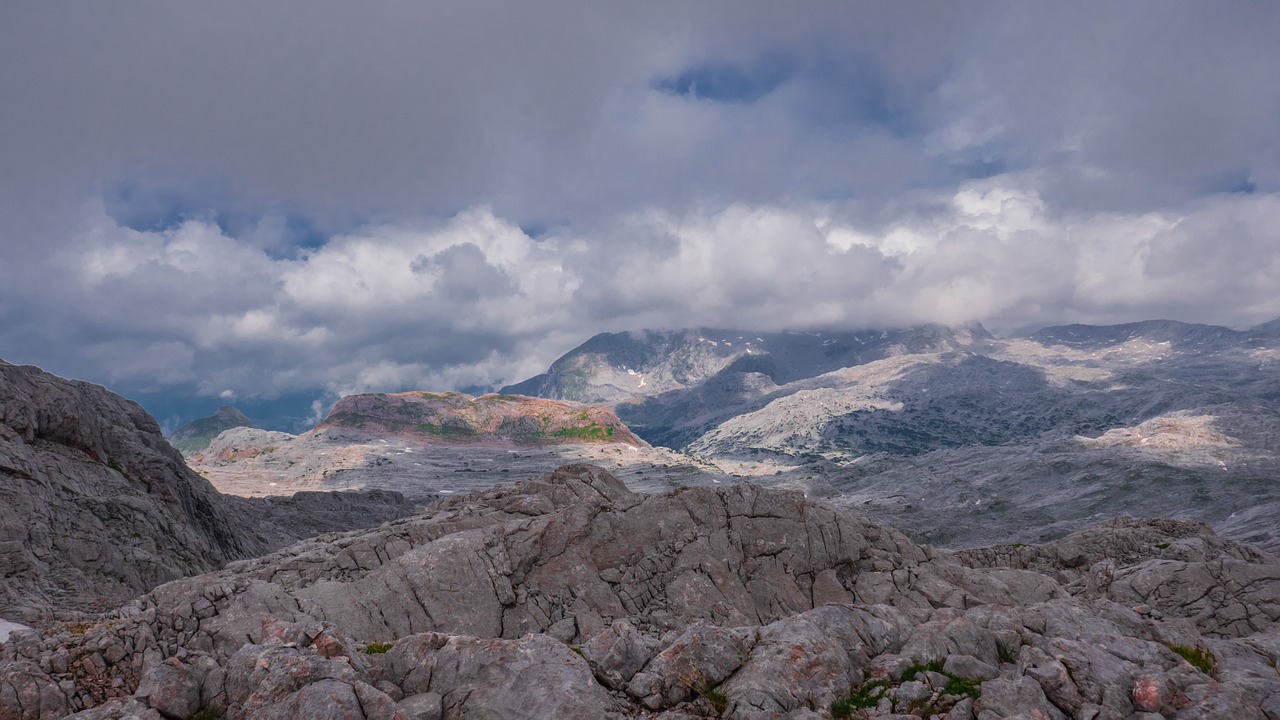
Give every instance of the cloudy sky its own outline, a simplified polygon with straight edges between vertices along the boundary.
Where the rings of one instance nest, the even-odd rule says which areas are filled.
[[[0,6],[0,357],[99,382],[126,394],[217,398],[326,397],[349,391],[482,386],[521,380],[595,332],[698,325],[752,328],[857,327],[979,320],[1002,332],[1059,322],[1119,322],[1160,317],[1243,327],[1280,317],[1280,4],[1269,2],[930,3],[598,2],[335,3],[314,1],[267,3],[6,3]]]

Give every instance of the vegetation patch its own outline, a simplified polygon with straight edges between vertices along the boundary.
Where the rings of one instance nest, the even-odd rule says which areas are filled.
[[[108,468],[117,472],[127,480],[133,481],[129,475],[114,458],[109,458],[106,464]]]
[[[979,697],[981,680],[965,678],[950,674],[946,674],[948,678],[948,682],[943,689],[943,693],[949,695],[960,696],[965,695],[975,699]]]
[[[584,426],[570,427],[563,428],[554,433],[555,437],[594,441],[607,441],[613,437],[613,428],[600,425],[595,423],[592,423]]]
[[[1169,648],[1197,669],[1213,678],[1217,678],[1217,663],[1216,658],[1212,652],[1204,648],[1198,647],[1191,647],[1172,643]]]
[[[691,674],[680,678],[680,682],[709,703],[718,715],[722,714],[727,707],[728,703],[727,695],[716,686],[710,685],[701,680],[697,674]]]
[[[1000,643],[997,643],[997,654],[1000,663],[1007,663],[1012,664],[1017,662],[1018,653],[1011,649]]]
[[[417,423],[416,428],[420,433],[440,436],[445,437],[465,437],[474,436],[478,434],[476,430],[466,425],[452,424],[443,424]]]
[[[968,678],[943,671],[944,663],[942,659],[925,662],[916,662],[906,668],[897,683],[878,679],[867,681],[851,692],[849,696],[833,701],[830,708],[831,716],[834,720],[866,716],[863,711],[879,706],[883,702],[889,702],[897,712],[923,713],[925,717],[947,710],[961,699],[966,697],[976,699],[981,695],[981,680]],[[932,673],[946,677],[946,684],[942,687],[932,686],[934,693],[931,699],[916,699],[909,703],[897,698],[894,690],[903,684],[916,679],[921,673]],[[937,682],[937,677],[926,684]]]
[[[394,645],[394,643],[388,642],[374,642],[368,644],[364,650],[366,654],[374,655],[379,654],[384,654],[390,650]]]
[[[925,663],[916,662],[906,668],[901,677],[901,682],[913,680],[919,674],[923,672],[934,672],[943,674],[943,660],[932,660]]]
[[[881,680],[872,680],[864,684],[848,697],[835,700],[831,705],[831,714],[834,719],[839,720],[852,717],[856,710],[876,707],[890,686],[888,682]]]

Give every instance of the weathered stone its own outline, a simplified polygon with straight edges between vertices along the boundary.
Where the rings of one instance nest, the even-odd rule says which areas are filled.
[[[814,704],[824,707],[866,679],[865,669],[873,655],[898,648],[909,621],[893,608],[878,606],[868,609],[833,605],[822,607],[772,623],[759,631],[759,637],[744,664],[721,688],[731,703],[727,715],[732,718],[761,718]]]
[[[87,610],[127,601],[167,581],[217,568],[229,560],[256,556],[317,532],[366,526],[371,521],[407,515],[414,507],[393,492],[359,499],[350,512],[341,518],[292,512],[265,501],[219,495],[205,479],[192,471],[165,441],[158,425],[140,406],[93,384],[59,378],[34,368],[0,362],[0,533],[0,617],[34,624],[55,610]],[[191,626],[210,609],[192,613],[189,598],[186,605],[167,608],[182,613],[183,627]],[[113,665],[128,651],[98,648]]]
[[[200,709],[201,693],[201,677],[186,664],[176,658],[172,658],[167,661],[156,665],[144,675],[135,693],[136,697],[166,716],[182,718],[189,717]]]
[[[1032,678],[1024,676],[1017,679],[998,678],[983,683],[981,687],[982,693],[974,705],[974,710],[977,720],[998,720],[1017,717],[1024,715],[1049,720],[1066,720],[1066,716],[1049,702],[1040,687]]]
[[[1224,601],[1195,619],[1113,600],[1115,579],[1158,578],[1151,593],[1170,588],[1166,566],[1146,566],[1144,575],[1117,561],[1106,566],[1110,581],[1073,584],[1073,596],[1040,570],[967,567],[852,515],[808,502],[797,495],[743,487],[686,490],[650,497],[636,495],[596,468],[576,467],[529,482],[446,500],[420,516],[370,531],[317,539],[213,573],[165,584],[109,617],[48,634],[18,630],[0,650],[0,709],[22,708],[21,720],[97,706],[118,715],[124,704],[105,702],[139,687],[134,697],[177,717],[194,706],[231,718],[361,717],[382,720],[413,716],[601,718],[665,710],[668,718],[703,712],[741,720],[810,715],[876,679],[894,686],[874,712],[884,715],[931,708],[947,720],[1011,718],[1126,720],[1147,706],[1188,718],[1256,718],[1280,696],[1280,628],[1265,623],[1270,571],[1238,572],[1230,562],[1205,575],[1206,596]],[[1214,654],[1212,677],[1186,663],[1170,646],[1198,647]],[[954,677],[983,681],[978,701],[945,692]],[[1263,626],[1233,624],[1233,601],[1256,597],[1259,608],[1240,616]],[[813,607],[816,597],[840,596],[833,586],[818,592],[819,575],[848,593],[848,602]],[[903,682],[908,666],[941,661],[941,672],[925,669]],[[1135,690],[1149,678],[1156,679],[1154,702]],[[1232,562],[1267,566],[1275,561],[1241,556]],[[1248,577],[1261,580],[1250,589],[1232,584]],[[566,642],[582,641],[580,658]],[[1213,553],[1208,541],[1193,552]]]
[[[388,654],[388,671],[400,677],[391,679],[410,695],[433,692],[444,697],[445,716],[457,713],[464,717],[554,717],[569,720],[585,720],[605,717],[613,708],[613,701],[606,690],[595,682],[587,663],[562,643],[544,635],[535,635],[517,640],[500,640],[426,634],[400,641]]]
[[[995,666],[963,653],[955,653],[947,656],[944,662],[943,671],[949,674],[969,679],[986,680],[993,679],[999,675],[999,669]]]
[[[407,720],[441,720],[443,711],[442,704],[442,697],[436,692],[425,692],[405,697],[398,704],[399,711],[404,714]]]
[[[627,620],[619,620],[584,643],[580,650],[597,677],[605,684],[614,689],[623,689],[632,678],[657,652],[658,644],[655,640],[642,636]]]
[[[652,709],[671,706],[691,699],[700,691],[716,686],[742,665],[756,640],[756,632],[745,628],[720,628],[697,622],[650,660],[643,670],[635,675],[627,686],[626,691]]]

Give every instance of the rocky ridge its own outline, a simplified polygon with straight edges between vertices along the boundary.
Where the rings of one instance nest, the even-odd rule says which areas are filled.
[[[57,612],[108,608],[175,578],[212,570],[233,559],[252,557],[315,533],[364,526],[407,514],[414,508],[400,494],[380,491],[344,495],[328,494],[261,500],[224,497],[186,466],[181,456],[163,440],[158,424],[137,405],[94,385],[58,378],[33,367],[14,366],[0,361],[0,618],[35,623]]]
[[[807,500],[798,493],[743,485],[639,495],[599,468],[572,465],[546,476],[448,499],[375,529],[327,535],[211,573],[170,583],[86,624],[15,632],[0,650],[0,717],[102,719],[219,716],[230,718],[665,718],[881,718],[1154,720],[1158,718],[1280,719],[1280,561],[1216,536],[1203,523],[1117,520],[1042,546],[1007,546],[953,553],[919,545],[861,515]]]

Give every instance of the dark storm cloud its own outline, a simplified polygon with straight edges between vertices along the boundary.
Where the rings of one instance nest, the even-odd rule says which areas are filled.
[[[985,320],[1001,328],[1060,321],[1120,321],[1159,316],[1245,325],[1280,315],[1280,144],[1277,137],[1280,9],[1273,3],[984,4],[566,3],[366,4],[260,3],[5,6],[0,15],[0,356],[127,388],[195,387],[208,395],[468,386],[520,379],[595,331],[694,324],[767,328]]]

